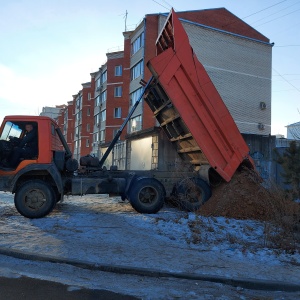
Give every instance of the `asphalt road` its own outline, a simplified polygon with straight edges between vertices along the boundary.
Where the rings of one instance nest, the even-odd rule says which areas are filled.
[[[78,289],[74,289],[70,286],[54,282],[44,280],[40,280],[26,277],[12,278],[0,277],[0,300],[63,300],[83,300],[81,299],[90,300],[102,299],[117,300],[134,300],[139,298],[134,297],[120,294],[104,290]]]

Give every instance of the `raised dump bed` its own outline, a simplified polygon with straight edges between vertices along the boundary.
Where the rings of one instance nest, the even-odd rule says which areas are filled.
[[[196,170],[213,168],[222,178],[228,182],[241,164],[246,164],[251,167],[255,167],[249,155],[249,149],[238,129],[231,115],[203,66],[197,58],[189,42],[188,36],[178,18],[172,9],[156,42],[157,56],[148,62],[148,67],[153,75],[153,79],[146,89],[145,99],[170,141],[174,144],[180,157],[186,162],[193,165]]]

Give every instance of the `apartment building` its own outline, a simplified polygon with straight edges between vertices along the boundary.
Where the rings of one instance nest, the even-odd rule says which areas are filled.
[[[60,126],[61,130],[62,129],[64,137],[71,152],[74,153],[74,106],[76,96],[73,96],[73,100],[72,101],[68,101],[67,105],[63,113],[64,122],[63,120],[63,126]]]
[[[66,107],[66,105],[57,105],[54,107],[44,107],[42,108],[42,112],[39,114],[42,116],[47,116],[55,120],[56,120],[62,115],[64,110]]]
[[[95,82],[93,76],[91,82],[83,83],[82,88],[78,93],[78,94],[73,96],[74,108],[74,126],[73,130],[74,134],[73,143],[73,157],[79,161],[81,156],[84,156],[90,154],[92,150],[93,133],[93,129],[94,117],[93,119],[94,111],[94,105],[93,101],[94,97]],[[69,129],[72,130],[72,128]]]
[[[108,146],[117,133],[128,113],[128,98],[129,70],[125,63],[124,55],[124,51],[107,53],[107,62],[99,68],[99,70],[92,75],[95,77],[94,108],[93,143],[92,148],[92,154],[98,157],[101,157]],[[120,155],[117,155],[117,165],[121,168],[125,168],[125,155],[123,150],[125,146],[124,142],[126,132],[122,133],[114,150],[108,158],[106,162],[107,166],[111,165],[114,158],[115,151],[121,150]]]

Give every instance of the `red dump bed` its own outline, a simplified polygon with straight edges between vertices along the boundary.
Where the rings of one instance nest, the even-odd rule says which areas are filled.
[[[216,170],[224,180],[230,181],[237,168],[246,160],[254,166],[248,155],[249,150],[234,121],[227,108],[203,66],[198,60],[189,42],[188,36],[173,10],[168,17],[164,27],[156,42],[157,56],[148,62],[148,67],[153,75],[152,83],[147,87],[145,99],[160,124],[184,161],[194,165],[196,169],[200,169],[202,165],[209,165]]]

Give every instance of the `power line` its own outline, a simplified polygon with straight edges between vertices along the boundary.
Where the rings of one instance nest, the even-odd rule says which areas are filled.
[[[280,74],[283,76],[299,76],[300,74]],[[279,75],[272,75],[275,76],[281,76]]]
[[[282,3],[287,1],[288,0],[284,0],[279,2],[278,2],[261,10],[260,10],[245,17],[244,17],[240,19],[243,20],[249,17],[259,13],[266,10],[278,5]],[[223,28],[224,28],[237,22],[239,21],[237,20],[235,21],[234,21],[223,26]]]
[[[292,28],[292,29],[297,30],[297,29],[300,24],[300,23],[296,23],[296,24],[291,25],[293,26],[289,26],[283,29],[284,30],[277,31],[277,33],[281,33],[289,30]]]
[[[295,5],[299,4],[299,1],[289,6],[284,8],[279,11],[273,13],[267,16],[268,17],[269,17],[276,14],[281,13],[282,11],[287,9]],[[251,22],[251,26],[252,25],[260,21],[265,19],[267,17],[263,17],[265,18],[262,18],[253,22]]]
[[[285,0],[278,2],[272,5],[261,10],[251,14],[241,19],[243,20],[249,17],[259,13],[273,7],[278,5],[282,3],[287,1],[288,0]]]
[[[274,21],[278,19],[286,16],[296,12],[300,10],[300,9],[296,9],[298,10],[295,10],[289,13],[274,19],[268,21],[258,25],[256,25],[257,27],[268,23]]]
[[[274,45],[274,47],[300,47],[300,45],[278,45],[280,46]]]
[[[153,0],[152,1],[154,2],[168,10],[170,9],[166,7],[157,1]]]
[[[172,5],[171,5],[167,2],[165,0],[161,0],[166,4],[171,8],[172,8]]]
[[[299,92],[300,92],[300,89],[299,89],[286,79],[286,78],[273,68],[272,68],[280,77],[295,89]]]
[[[287,92],[294,91],[294,89],[286,89],[284,90],[272,90],[272,93],[278,93]]]

